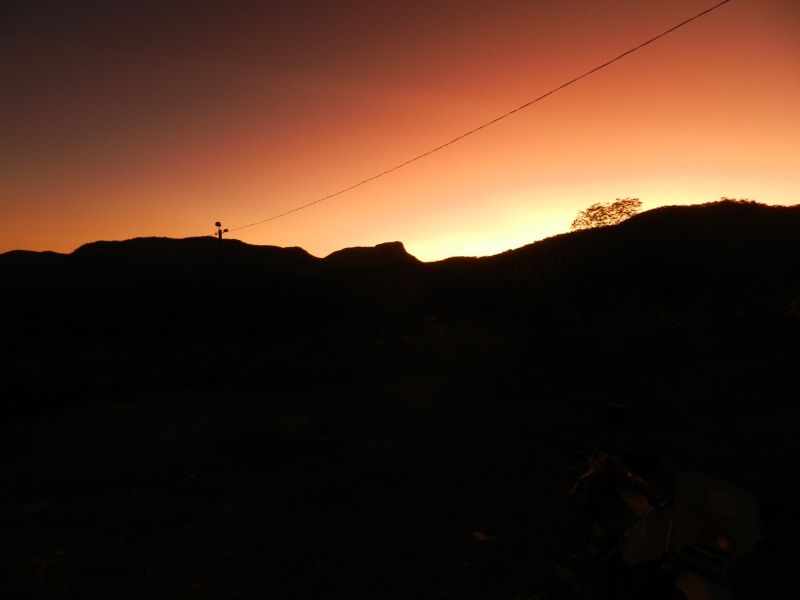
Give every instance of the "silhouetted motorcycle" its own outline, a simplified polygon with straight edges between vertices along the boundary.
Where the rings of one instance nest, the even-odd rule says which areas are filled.
[[[628,599],[731,600],[738,597],[738,564],[741,557],[753,548],[758,537],[759,509],[754,498],[736,486],[702,474],[690,472],[668,473],[659,460],[641,455],[620,456],[602,451],[595,451],[583,458],[585,466],[569,492],[579,508],[580,518],[576,533],[565,545],[555,562],[553,600],[617,600]]]

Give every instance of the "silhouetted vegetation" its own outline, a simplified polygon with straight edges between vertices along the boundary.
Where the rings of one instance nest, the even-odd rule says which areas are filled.
[[[638,213],[641,207],[641,201],[637,198],[624,198],[608,203],[597,203],[581,211],[571,225],[573,231],[605,226],[616,225]]]

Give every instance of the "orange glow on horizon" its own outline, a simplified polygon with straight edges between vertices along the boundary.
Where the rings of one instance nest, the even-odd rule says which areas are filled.
[[[140,50],[137,29],[127,39],[101,13],[96,38],[46,30],[48,14],[21,23],[0,63],[14,83],[0,134],[0,214],[5,225],[0,248],[69,251],[87,241],[148,236],[184,237],[209,234],[216,219],[232,229],[317,199],[414,156],[536,96],[710,5],[706,0],[681,0],[660,6],[625,0],[606,8],[588,0],[565,3],[552,0],[522,4],[444,2],[420,8],[376,6],[357,16],[312,1],[315,11],[288,8],[278,16],[259,3],[221,23],[200,13],[180,35],[145,28],[153,48]],[[230,234],[248,243],[302,247],[318,257],[344,247],[399,240],[419,259],[493,254],[566,231],[577,212],[592,203],[637,196],[647,209],[663,205],[708,202],[726,195],[780,205],[800,203],[800,8],[794,0],[733,1],[705,18],[520,113],[387,177],[288,217]]]

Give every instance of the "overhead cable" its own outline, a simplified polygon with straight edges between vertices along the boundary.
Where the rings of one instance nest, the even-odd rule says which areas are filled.
[[[242,226],[230,228],[231,232],[240,230],[281,218],[310,207],[350,191],[391,173],[428,156],[519,112],[569,86],[605,68],[627,56],[670,34],[680,28],[706,15],[732,1],[724,0],[673,26],[668,29],[609,60],[587,71],[527,102],[461,134],[439,145],[383,171],[330,194],[294,208]]]

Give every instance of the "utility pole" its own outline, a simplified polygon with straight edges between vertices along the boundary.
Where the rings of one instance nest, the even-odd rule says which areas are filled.
[[[220,323],[223,323],[224,331],[227,331],[228,326],[226,304],[224,299],[225,287],[223,280],[223,234],[228,232],[227,228],[223,229],[221,221],[216,221],[214,224],[217,229],[216,234],[218,241],[219,274],[217,290],[217,303],[218,319]],[[217,344],[218,358],[218,379],[223,380],[227,370],[226,365],[226,359],[224,351],[225,339],[220,339]]]
[[[220,221],[215,222],[215,227],[217,227],[218,246],[219,266],[220,276],[223,272],[223,255],[222,242],[224,233],[228,232],[227,228],[223,229]]]

